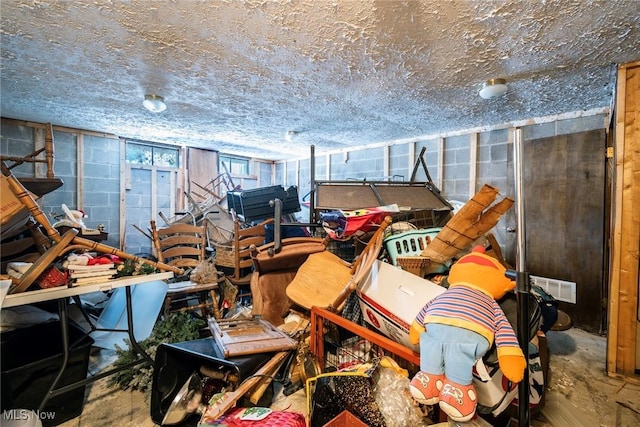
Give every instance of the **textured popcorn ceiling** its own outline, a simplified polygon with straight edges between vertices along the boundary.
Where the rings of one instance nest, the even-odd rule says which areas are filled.
[[[2,0],[1,7],[1,116],[115,134],[123,137],[212,148],[220,151],[272,159],[307,156],[312,143],[317,152],[414,139],[454,131],[564,114],[587,114],[610,108],[615,87],[616,64],[640,60],[640,1],[540,0],[503,1],[491,0],[353,1],[302,0],[278,1],[237,0],[113,1],[91,0],[46,1]],[[510,89],[503,98],[483,100],[476,93],[487,78],[506,78]],[[159,115],[146,111],[141,104],[146,92],[164,96],[169,109]],[[284,137],[290,129],[299,132],[289,142]]]

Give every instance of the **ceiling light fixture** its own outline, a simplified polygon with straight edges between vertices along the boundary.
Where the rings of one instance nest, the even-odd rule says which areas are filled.
[[[163,112],[167,107],[164,101],[164,98],[157,95],[149,94],[144,97],[143,104],[145,108],[152,112],[157,113]]]
[[[298,131],[292,130],[288,130],[285,134],[285,140],[290,142],[291,141],[296,138],[299,133]]]
[[[497,78],[488,80],[484,83],[482,88],[479,92],[479,95],[484,99],[488,99],[501,96],[507,92],[508,88],[504,79]]]

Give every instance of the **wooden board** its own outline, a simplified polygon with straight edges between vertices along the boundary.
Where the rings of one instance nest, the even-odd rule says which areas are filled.
[[[298,343],[283,332],[265,320],[255,318],[235,320],[210,318],[208,322],[212,335],[216,343],[222,351],[225,358],[251,354],[289,350],[295,349]]]
[[[615,164],[612,211],[613,226],[611,234],[611,270],[609,279],[610,287],[609,297],[610,321],[608,333],[607,369],[609,373],[619,373],[630,377],[637,374],[640,364],[640,323],[638,319],[640,311],[638,283],[639,279],[638,246],[640,239],[640,215],[638,215],[640,202],[640,122],[637,115],[640,110],[640,61],[619,66],[618,77],[615,134]]]
[[[208,187],[208,185],[218,174],[218,153],[215,151],[198,149],[192,147],[188,149],[188,162],[187,166],[188,174],[188,178],[185,186],[188,193],[193,192],[200,194],[205,194],[205,192],[195,184],[198,184],[203,187]]]
[[[605,161],[606,137],[604,129],[525,141],[524,151],[526,164],[524,168],[525,192],[526,254],[527,270],[533,275],[575,282],[577,290],[577,304],[561,303],[560,308],[571,316],[575,324],[589,331],[598,332],[602,330],[604,317],[603,302],[604,228]]]

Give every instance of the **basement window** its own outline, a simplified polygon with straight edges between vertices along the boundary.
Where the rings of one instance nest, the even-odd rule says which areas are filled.
[[[159,146],[139,143],[135,143],[127,141],[126,146],[126,162],[132,164],[160,166],[175,168],[179,168],[179,148]]]
[[[238,157],[220,154],[219,157],[219,169],[223,171],[226,170],[230,175],[235,176],[244,176],[249,175],[250,172],[249,167],[250,163],[250,159],[241,157]]]

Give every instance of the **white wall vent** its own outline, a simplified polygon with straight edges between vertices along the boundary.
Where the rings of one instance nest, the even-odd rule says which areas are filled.
[[[532,282],[543,289],[557,300],[575,304],[576,302],[576,283],[572,282],[530,275]]]

